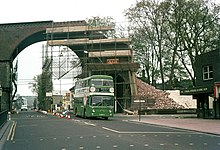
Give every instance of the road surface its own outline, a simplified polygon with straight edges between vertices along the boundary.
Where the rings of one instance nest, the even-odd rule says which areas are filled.
[[[8,127],[8,132],[6,132],[6,138],[3,146],[3,150],[97,150],[101,149],[106,150],[143,150],[147,149],[152,150],[187,150],[220,150],[220,137],[217,135],[206,134],[202,133],[160,126],[149,124],[145,124],[137,122],[129,121],[129,117],[116,116],[108,120],[96,119],[86,119],[75,117],[70,119],[49,115],[45,115],[41,113],[32,111],[27,111],[12,115],[11,126]]]

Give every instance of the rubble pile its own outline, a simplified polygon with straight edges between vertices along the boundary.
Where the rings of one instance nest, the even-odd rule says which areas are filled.
[[[149,100],[154,100],[154,104],[152,105],[145,104],[142,106],[146,106],[149,110],[149,108],[154,109],[182,109],[185,107],[177,103],[172,99],[168,97],[169,93],[167,93],[162,90],[157,89],[154,87],[148,84],[137,78],[136,79],[137,91],[138,95],[135,96],[134,100],[145,100],[147,102]]]

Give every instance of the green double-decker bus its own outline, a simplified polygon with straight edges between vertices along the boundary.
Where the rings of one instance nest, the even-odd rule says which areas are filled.
[[[88,117],[101,117],[107,119],[109,118],[107,117],[113,117],[114,111],[114,90],[113,79],[111,76],[103,75],[92,75],[92,76],[82,79],[78,80],[75,85],[73,96],[74,98],[73,103],[74,113],[76,116],[80,116],[85,118]]]

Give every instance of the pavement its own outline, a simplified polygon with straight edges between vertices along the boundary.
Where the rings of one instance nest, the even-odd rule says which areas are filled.
[[[12,125],[12,121],[10,120],[8,120],[2,127],[1,129],[0,127],[0,150],[2,149],[4,143],[5,143],[7,136],[7,134],[9,131],[10,126]]]
[[[129,120],[138,122],[151,124],[163,126],[175,128],[182,129],[184,129],[199,132],[210,134],[219,135],[220,137],[220,119],[203,119],[192,117],[193,118],[181,116],[172,116],[172,115],[168,117],[169,116],[159,115],[160,116],[155,115],[153,118],[153,116],[149,117],[142,117],[135,119]]]

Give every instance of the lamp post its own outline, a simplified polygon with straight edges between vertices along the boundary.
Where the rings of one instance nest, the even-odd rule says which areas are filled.
[[[88,74],[87,61],[87,56],[88,58],[87,54],[88,56],[88,51],[84,50],[86,51],[82,51],[84,52],[84,64],[85,70],[84,68],[85,72],[84,75],[86,78]]]
[[[62,97],[61,86],[61,62],[60,58],[64,56],[63,55],[62,51],[59,50],[59,56],[58,54],[59,62],[59,77],[58,78],[60,82],[59,83],[60,88],[59,86],[59,92],[61,96],[61,100],[59,101],[62,101]]]
[[[141,121],[141,100],[139,100],[139,121]]]

